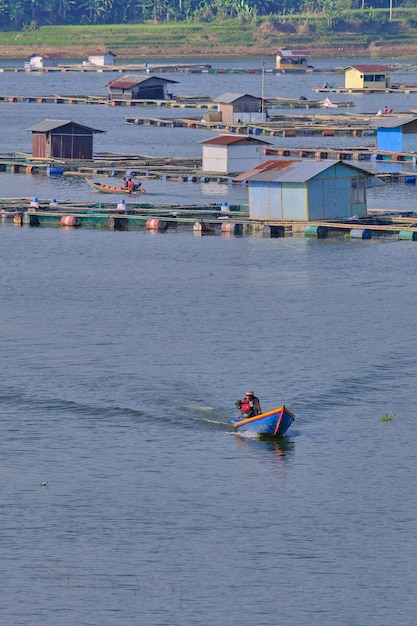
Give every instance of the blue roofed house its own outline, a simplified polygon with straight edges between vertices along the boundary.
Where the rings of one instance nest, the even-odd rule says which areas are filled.
[[[248,180],[249,212],[251,218],[260,219],[302,221],[311,221],[337,219],[348,219],[354,216],[363,217],[367,215],[366,192],[366,178],[374,176],[358,166],[335,160],[318,161],[298,160],[270,160],[236,177],[237,181]]]
[[[389,116],[387,117],[382,117],[376,122],[377,130],[377,150],[408,153],[417,151],[417,117],[413,116],[393,117]]]

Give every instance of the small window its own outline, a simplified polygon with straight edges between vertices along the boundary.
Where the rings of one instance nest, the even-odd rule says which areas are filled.
[[[365,177],[355,177],[351,179],[351,182],[352,204],[360,204],[365,202]]]

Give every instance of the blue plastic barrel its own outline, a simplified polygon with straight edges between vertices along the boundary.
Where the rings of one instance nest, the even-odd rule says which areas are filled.
[[[54,166],[47,166],[46,171],[47,175],[50,176],[62,176],[64,171],[62,167]]]
[[[350,237],[352,238],[367,239],[371,239],[372,235],[372,234],[371,230],[365,229],[352,229],[350,232]]]

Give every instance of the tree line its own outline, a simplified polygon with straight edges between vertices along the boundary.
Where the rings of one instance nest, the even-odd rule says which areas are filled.
[[[293,15],[303,13],[328,15],[358,9],[370,11],[380,8],[387,9],[392,0],[372,0],[372,6],[368,0],[148,0],[0,0],[0,29],[5,30],[35,30],[38,26],[51,25],[61,25],[128,24],[152,21],[158,23],[173,21],[209,21],[219,19],[236,18],[251,20],[263,16],[272,16],[289,18]],[[395,7],[411,5],[415,0],[395,0]]]

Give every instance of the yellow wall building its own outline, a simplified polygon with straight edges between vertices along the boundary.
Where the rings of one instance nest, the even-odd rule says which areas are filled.
[[[358,89],[383,89],[391,87],[391,80],[389,74],[392,71],[390,67],[383,65],[356,65],[345,68],[345,88]]]
[[[297,50],[281,49],[276,52],[276,69],[282,71],[306,71],[308,67],[308,62],[309,50]]]

